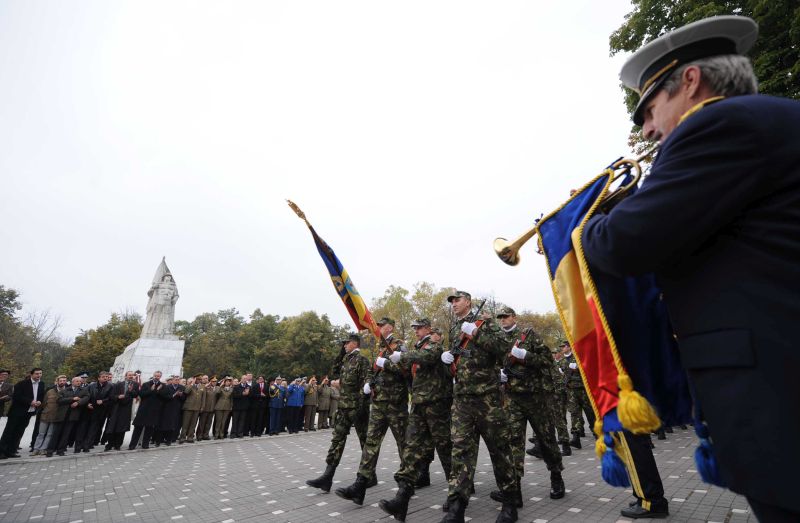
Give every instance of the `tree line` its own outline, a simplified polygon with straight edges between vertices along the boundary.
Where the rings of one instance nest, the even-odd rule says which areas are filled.
[[[294,377],[327,374],[339,351],[338,341],[352,331],[351,325],[336,325],[324,314],[308,311],[292,316],[265,314],[259,308],[246,317],[234,308],[197,315],[192,321],[176,320],[176,334],[185,341],[184,375],[203,373],[222,375],[237,375],[249,370],[257,375]],[[21,318],[20,292],[0,286],[0,367],[9,367],[14,379],[21,379],[33,367],[43,367],[45,381],[52,381],[57,374],[73,375],[81,370],[93,374],[112,367],[115,357],[140,336],[144,319],[133,311],[114,313],[105,324],[80,332],[71,343],[59,338],[57,332],[60,322],[48,314],[33,314]],[[383,295],[371,301],[370,309],[375,319],[387,316],[396,320],[396,335],[411,345],[415,340],[411,324],[415,318],[426,317],[445,332],[446,341],[453,320],[445,297],[455,290],[451,287],[439,288],[430,282],[419,282],[410,290],[392,284]],[[563,334],[558,316],[553,312],[542,314],[518,310],[519,324],[533,327],[551,348]],[[484,313],[493,316],[504,304],[492,296],[472,298],[476,304],[485,299]],[[364,352],[371,360],[376,356],[376,339],[364,331]]]

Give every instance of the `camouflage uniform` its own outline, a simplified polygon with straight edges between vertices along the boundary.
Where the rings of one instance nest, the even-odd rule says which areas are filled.
[[[378,356],[388,358],[383,369],[373,366],[374,378],[370,384],[372,391],[372,404],[369,416],[369,422],[367,430],[366,443],[363,447],[362,455],[358,473],[368,479],[373,481],[381,445],[388,429],[391,429],[398,448],[398,454],[401,458],[401,466],[404,453],[406,427],[408,419],[408,389],[405,370],[396,366],[391,366],[388,357],[394,351],[385,347]],[[400,341],[395,349],[402,352],[406,349]],[[390,345],[396,342],[391,334],[386,340]]]
[[[502,331],[509,351],[519,341],[518,346],[528,351],[523,362],[507,354],[504,361],[504,369],[508,379],[506,386],[509,402],[508,406],[511,436],[511,447],[514,465],[519,479],[524,475],[525,439],[527,421],[530,421],[545,463],[550,471],[563,471],[561,454],[555,439],[551,402],[554,395],[554,387],[552,377],[553,359],[550,351],[535,334],[531,328],[522,332],[515,326],[511,331]]]
[[[370,370],[369,360],[361,355],[359,350],[355,350],[344,356],[340,369],[334,369],[334,379],[340,379],[340,397],[337,415],[326,463],[330,466],[336,467],[341,459],[350,429],[354,426],[362,448],[363,449],[365,443],[369,412],[368,397],[363,394],[362,388],[368,377]]]
[[[463,353],[450,367],[455,367],[454,402],[452,407],[451,436],[453,445],[451,474],[449,480],[448,499],[460,498],[465,503],[474,490],[473,482],[479,447],[479,437],[483,437],[489,451],[497,484],[503,495],[508,499],[514,499],[518,484],[514,467],[511,459],[510,434],[507,416],[501,404],[501,395],[498,379],[499,365],[507,350],[507,344],[500,329],[493,320],[486,320],[467,345]],[[450,332],[450,340],[459,339],[464,319],[455,322]]]
[[[567,392],[567,409],[570,413],[572,434],[584,434],[583,413],[585,413],[590,426],[588,432],[592,432],[595,419],[594,413],[590,404],[579,369],[570,369],[569,365],[576,362],[574,354],[570,354],[559,361],[559,366],[564,374],[563,378]]]
[[[398,483],[403,482],[412,485],[416,482],[420,471],[432,460],[433,451],[435,447],[446,476],[451,471],[452,443],[450,437],[450,407],[452,400],[452,380],[440,359],[443,349],[441,345],[431,341],[430,336],[426,336],[405,353],[398,364],[386,363],[391,367],[404,367],[412,377],[411,401],[412,405],[405,437],[405,446],[401,467],[394,477]]]
[[[566,387],[564,381],[564,377],[560,369],[558,362],[554,361],[551,367],[551,374],[554,387],[554,400],[550,403],[554,421],[554,425],[557,432],[557,439],[559,444],[564,445],[569,444],[570,434],[567,427],[566,416]]]

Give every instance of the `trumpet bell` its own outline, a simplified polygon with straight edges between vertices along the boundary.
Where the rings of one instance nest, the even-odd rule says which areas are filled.
[[[519,251],[519,246],[518,246],[504,238],[496,238],[493,243],[493,248],[498,257],[505,263],[512,266],[518,265],[520,260]]]

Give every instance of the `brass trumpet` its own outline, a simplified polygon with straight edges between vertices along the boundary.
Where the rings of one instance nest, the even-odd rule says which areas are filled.
[[[632,172],[633,176],[630,181],[611,190],[604,198],[599,207],[602,212],[608,212],[626,196],[640,181],[642,174],[640,163],[654,153],[660,145],[656,143],[634,159],[619,159],[607,168],[614,171],[611,181],[612,183]],[[504,238],[496,238],[493,243],[493,248],[498,257],[505,263],[515,267],[520,261],[519,249],[536,234],[539,220],[538,218],[533,227],[512,242]],[[544,254],[540,250],[538,254]]]

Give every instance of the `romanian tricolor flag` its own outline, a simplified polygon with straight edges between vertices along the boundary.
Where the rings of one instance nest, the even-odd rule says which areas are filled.
[[[379,330],[366,305],[340,261],[332,249],[316,232],[298,206],[287,199],[288,204],[307,225],[312,235],[318,251],[327,269],[337,293],[343,302],[355,325],[357,331],[368,329],[376,338],[381,339]]]
[[[579,366],[588,395],[598,421],[594,429],[599,438],[597,448],[598,455],[603,458],[603,478],[611,484],[624,485],[627,480],[607,470],[617,462],[613,450],[615,439],[612,434],[625,429],[635,433],[647,433],[656,429],[662,424],[671,426],[691,422],[691,401],[685,374],[681,368],[677,349],[661,294],[652,275],[620,278],[597,271],[587,262],[582,249],[581,238],[584,225],[596,213],[600,203],[608,194],[614,178],[614,170],[610,167],[572,195],[560,208],[541,219],[537,226],[540,250],[544,253],[559,314]]]

